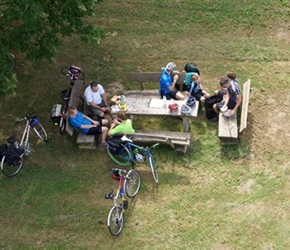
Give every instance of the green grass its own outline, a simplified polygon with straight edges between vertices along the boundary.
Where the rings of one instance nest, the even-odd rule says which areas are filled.
[[[95,18],[90,21],[104,27],[108,35],[97,47],[81,43],[77,37],[66,38],[58,56],[51,62],[29,63],[18,54],[17,72],[19,83],[15,94],[0,100],[0,112],[2,119],[0,138],[2,142],[15,131],[19,137],[23,126],[13,126],[15,120],[31,110],[36,110],[51,139],[46,143],[39,143],[31,133],[32,154],[25,158],[24,167],[16,177],[10,178],[0,175],[0,249],[227,249],[289,249],[289,181],[287,137],[282,143],[285,147],[272,148],[267,136],[267,128],[256,127],[262,122],[254,116],[264,110],[263,100],[271,102],[274,96],[283,96],[278,103],[287,110],[288,96],[284,93],[289,87],[289,34],[288,25],[290,6],[288,2],[264,0],[250,1],[189,1],[150,0],[146,1],[102,1],[96,7]],[[116,189],[117,183],[110,179],[108,169],[114,166],[104,150],[79,150],[76,144],[76,133],[73,137],[58,134],[58,128],[53,126],[49,116],[53,104],[60,103],[59,92],[69,86],[69,80],[60,74],[61,67],[72,64],[82,67],[86,75],[84,87],[92,80],[100,80],[106,88],[109,83],[121,80],[122,72],[137,71],[157,71],[172,59],[181,71],[186,62],[195,61],[199,67],[204,87],[212,93],[218,87],[219,77],[230,71],[236,71],[240,84],[244,83],[249,77],[253,82],[250,103],[249,126],[241,136],[241,143],[233,146],[222,146],[217,136],[217,124],[208,122],[203,111],[199,112],[199,117],[191,122],[193,145],[185,156],[177,156],[170,146],[164,145],[153,151],[159,170],[159,185],[155,185],[147,164],[138,166],[143,182],[139,195],[129,202],[124,230],[118,238],[111,237],[105,222],[112,203],[103,197],[112,188]],[[150,128],[183,131],[180,121],[176,119],[137,118],[133,121],[136,129]],[[265,131],[265,138],[258,143],[254,140],[258,129]],[[126,89],[137,88],[129,83],[124,83]]]

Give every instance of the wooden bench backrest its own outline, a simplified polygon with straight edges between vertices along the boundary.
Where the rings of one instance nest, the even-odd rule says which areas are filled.
[[[251,81],[249,78],[243,85],[243,96],[242,105],[241,116],[240,127],[239,132],[242,132],[247,126],[248,109],[249,107],[250,89]]]
[[[141,89],[143,90],[145,89],[143,83],[150,82],[159,82],[161,74],[161,70],[160,72],[128,72],[123,74],[122,79],[123,81],[132,82],[139,82],[141,85]],[[178,83],[183,83],[185,78],[186,73],[182,72],[181,74],[180,72],[180,79],[179,77]]]
[[[82,89],[83,81],[81,80],[76,80],[76,81],[73,86],[72,89],[70,96],[68,107],[73,106],[77,108],[79,103],[80,97],[83,94],[81,93]],[[67,118],[66,127],[66,132],[70,135],[72,136],[73,134],[74,129],[70,124],[68,119]]]

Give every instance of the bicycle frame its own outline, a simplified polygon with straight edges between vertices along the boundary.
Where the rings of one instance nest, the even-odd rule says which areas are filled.
[[[131,160],[134,165],[137,161],[143,161],[141,160],[137,160],[135,155],[134,153],[135,149],[137,149],[142,152],[141,154],[145,157],[153,156],[152,155],[150,151],[150,147],[146,147],[145,148],[141,146],[135,144],[129,141],[126,141],[124,147],[126,147],[129,151],[131,156]],[[154,145],[150,146],[153,147],[158,144],[154,144]],[[142,160],[145,161],[145,159]]]

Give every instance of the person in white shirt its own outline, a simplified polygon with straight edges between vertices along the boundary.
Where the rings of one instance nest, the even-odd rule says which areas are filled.
[[[107,96],[103,87],[100,83],[96,82],[93,81],[85,90],[84,95],[87,106],[89,110],[93,115],[98,117],[100,118],[104,118],[104,115],[107,114],[112,118],[113,118],[110,112],[110,109]]]

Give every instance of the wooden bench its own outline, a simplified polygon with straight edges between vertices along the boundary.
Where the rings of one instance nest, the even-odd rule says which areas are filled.
[[[82,101],[83,101],[82,97],[83,93],[82,94],[83,88],[82,90],[83,85],[83,81],[81,80],[76,80],[76,81],[72,88],[68,105],[68,107],[71,106],[78,108],[80,99]],[[93,149],[97,148],[96,147],[96,140],[94,135],[86,135],[78,131],[78,135],[76,143],[77,143],[80,148]],[[67,119],[66,126],[66,131],[71,137],[73,134],[75,129],[70,124],[68,120]]]
[[[136,130],[135,133],[130,135],[130,138],[135,142],[147,142],[145,143],[154,142],[169,144],[174,150],[175,148],[175,152],[181,155],[185,154],[188,149],[190,148],[191,142],[191,133],[187,132],[183,132],[163,131],[152,131],[140,130]]]
[[[160,76],[161,76],[161,71],[159,72],[128,72],[123,74],[122,79],[123,81],[128,82],[132,82],[139,83],[140,85],[140,90],[128,90],[124,92],[125,95],[136,94],[158,96],[158,92]],[[156,86],[155,90],[146,90],[145,88],[145,84],[148,83],[158,83]],[[182,72],[177,83],[182,87],[183,86],[186,73]]]
[[[218,136],[221,141],[223,145],[232,144],[237,144],[239,140],[238,137],[239,133],[241,133],[247,126],[247,120],[249,103],[250,93],[250,89],[251,81],[249,78],[243,85],[241,113],[240,125],[239,132],[238,130],[237,119],[237,115],[235,114],[234,116],[227,118],[221,113],[219,115],[218,132]]]

